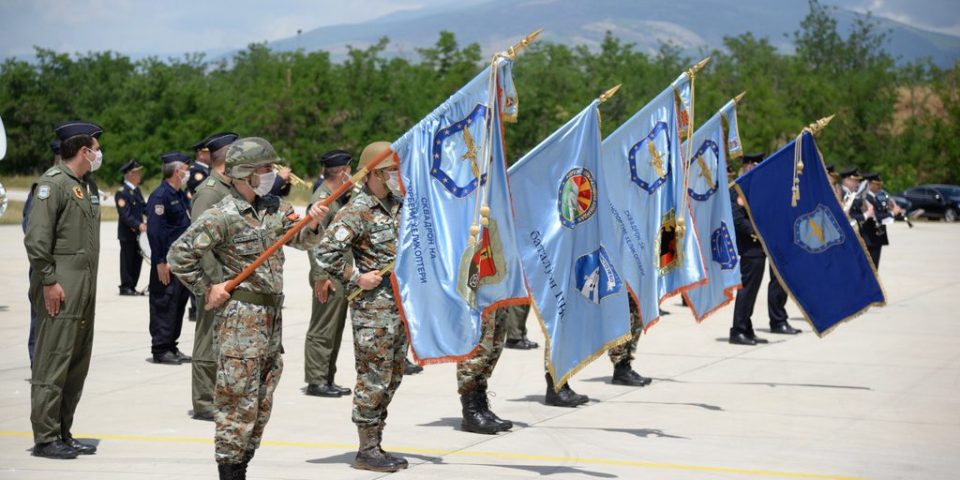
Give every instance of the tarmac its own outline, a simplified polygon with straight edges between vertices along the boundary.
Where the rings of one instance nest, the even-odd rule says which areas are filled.
[[[310,308],[306,254],[287,249],[284,368],[263,444],[250,466],[249,479],[511,479],[515,478],[586,479],[944,479],[960,477],[960,300],[960,225],[919,221],[913,230],[899,222],[890,229],[891,246],[884,248],[880,271],[889,301],[818,339],[791,302],[788,307],[794,325],[805,331],[796,337],[767,334],[766,288],[762,289],[753,318],[758,333],[772,342],[755,348],[727,344],[732,304],[698,325],[676,296],[663,304],[669,314],[641,339],[635,368],[655,381],[644,389],[611,385],[612,364],[602,356],[575,377],[570,386],[591,398],[590,404],[570,410],[543,405],[543,335],[532,317],[528,322],[531,338],[542,346],[532,351],[505,350],[490,383],[492,409],[516,424],[512,432],[489,436],[460,431],[460,407],[453,364],[428,366],[423,373],[405,378],[392,404],[383,446],[409,459],[409,469],[391,475],[351,469],[358,441],[351,419],[351,398],[317,398],[303,395],[303,346]],[[97,316],[92,363],[74,425],[74,436],[98,443],[99,453],[69,461],[31,457],[29,364],[26,345],[28,332],[27,265],[19,226],[0,226],[0,479],[35,480],[216,479],[212,423],[190,419],[190,367],[149,364],[148,298],[117,296],[119,277],[115,222],[102,224]],[[338,363],[338,383],[354,387],[352,340],[348,328]],[[180,349],[192,351],[193,324],[185,320]],[[146,286],[148,269],[143,269],[139,286]]]

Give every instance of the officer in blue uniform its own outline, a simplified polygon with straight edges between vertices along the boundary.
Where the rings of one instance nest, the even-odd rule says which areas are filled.
[[[181,152],[169,152],[161,155],[163,181],[150,195],[147,205],[147,233],[151,249],[151,269],[149,285],[151,350],[154,362],[178,365],[192,359],[178,350],[177,341],[181,332],[184,314],[190,293],[171,272],[166,260],[166,256],[171,245],[190,225],[190,203],[184,188],[188,178],[188,165],[189,157]]]
[[[758,237],[749,218],[749,214],[736,191],[731,188],[731,201],[732,215],[735,228],[740,264],[742,289],[738,290],[735,301],[733,323],[730,330],[729,343],[740,345],[755,345],[759,343],[769,343],[766,339],[759,338],[755,334],[752,323],[752,317],[757,295],[761,286],[764,273],[766,256]],[[741,171],[741,175],[747,172],[764,159],[765,153],[744,155]]]
[[[135,288],[139,279],[142,263],[139,251],[138,236],[146,231],[145,213],[146,209],[146,202],[139,187],[143,166],[135,160],[130,160],[121,167],[120,171],[124,176],[124,183],[115,195],[116,206],[119,218],[118,225],[118,238],[120,245],[120,279],[119,294],[123,296],[133,296],[140,295]]]

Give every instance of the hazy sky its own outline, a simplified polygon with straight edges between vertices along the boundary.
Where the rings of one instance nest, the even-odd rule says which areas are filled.
[[[0,58],[16,55],[31,55],[36,45],[62,52],[78,52],[112,50],[134,55],[179,55],[186,52],[213,51],[246,47],[247,43],[286,38],[296,34],[297,29],[310,30],[317,27],[361,22],[402,10],[480,3],[485,0],[276,0],[270,1],[228,0],[166,0],[144,1],[122,0],[0,0]],[[919,27],[960,36],[960,0],[824,0],[825,3],[843,5],[861,11],[866,10]],[[770,0],[771,4],[788,1],[803,2],[807,0]]]

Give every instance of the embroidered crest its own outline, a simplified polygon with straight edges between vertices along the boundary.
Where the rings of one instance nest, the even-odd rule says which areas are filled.
[[[605,249],[602,247],[577,259],[574,268],[575,282],[577,290],[591,303],[599,304],[604,297],[620,292],[623,285],[622,279],[613,266]]]
[[[37,190],[37,197],[42,200],[47,199],[50,195],[50,186],[48,185],[40,185]]]
[[[82,200],[84,197],[84,193],[80,186],[74,186],[72,190],[74,194],[77,198]]]
[[[122,198],[118,198],[116,203],[119,208],[122,208],[126,206],[126,201]]]
[[[154,206],[154,211],[156,215],[161,216],[165,213],[165,208],[163,204],[158,204]]]
[[[449,192],[459,198],[467,197],[480,185],[486,181],[486,176],[481,176],[479,163],[485,160],[479,157],[485,134],[485,121],[487,108],[479,103],[467,117],[439,130],[433,135],[431,175]]]
[[[558,207],[561,223],[568,228],[572,228],[591,217],[596,212],[596,183],[592,173],[586,168],[574,168],[567,173],[561,183],[558,198]]]
[[[635,184],[648,193],[652,194],[664,183],[671,172],[672,159],[671,139],[668,132],[668,128],[666,122],[657,122],[649,134],[642,139],[629,150],[628,161],[631,171],[631,179]]]
[[[707,139],[701,145],[690,162],[688,195],[696,201],[705,201],[719,189],[719,175],[717,175],[719,162],[719,146],[712,140]]]

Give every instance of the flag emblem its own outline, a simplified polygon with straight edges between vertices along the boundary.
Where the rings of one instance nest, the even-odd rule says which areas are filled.
[[[433,138],[431,153],[431,174],[445,189],[456,197],[461,198],[468,196],[481,184],[486,181],[486,175],[481,176],[479,164],[485,126],[487,107],[478,103],[470,114],[461,120],[437,130]]]
[[[503,251],[496,224],[490,217],[488,226],[482,228],[479,241],[476,245],[468,246],[461,258],[460,267],[458,293],[472,306],[476,306],[476,291],[480,286],[499,282],[505,274]]]
[[[736,267],[738,263],[738,254],[735,246],[732,240],[727,226],[725,222],[721,221],[719,227],[712,232],[710,241],[712,258],[715,262],[719,264],[722,270],[730,270]]]
[[[814,210],[797,218],[794,224],[794,242],[808,253],[821,253],[836,245],[843,244],[844,236],[836,219],[829,209],[822,204],[818,204]]]
[[[673,270],[680,264],[680,251],[677,247],[679,236],[677,230],[676,212],[673,208],[663,215],[659,233],[656,238],[656,250],[658,253],[658,270],[663,274]]]
[[[639,142],[633,145],[629,151],[628,159],[631,170],[631,178],[634,183],[649,194],[654,193],[660,186],[664,184],[671,171],[672,166],[671,143],[667,122],[658,121],[650,133]]]
[[[591,217],[596,212],[596,182],[592,173],[587,168],[574,168],[567,173],[561,183],[558,198],[558,207],[561,223],[568,228],[572,228]]]
[[[719,186],[718,170],[717,167],[719,163],[719,146],[712,139],[707,139],[701,145],[690,162],[688,195],[696,201],[705,201],[718,190]]]
[[[620,292],[623,285],[622,279],[615,269],[605,249],[602,247],[577,259],[574,270],[577,290],[591,303],[599,304],[604,297]]]

